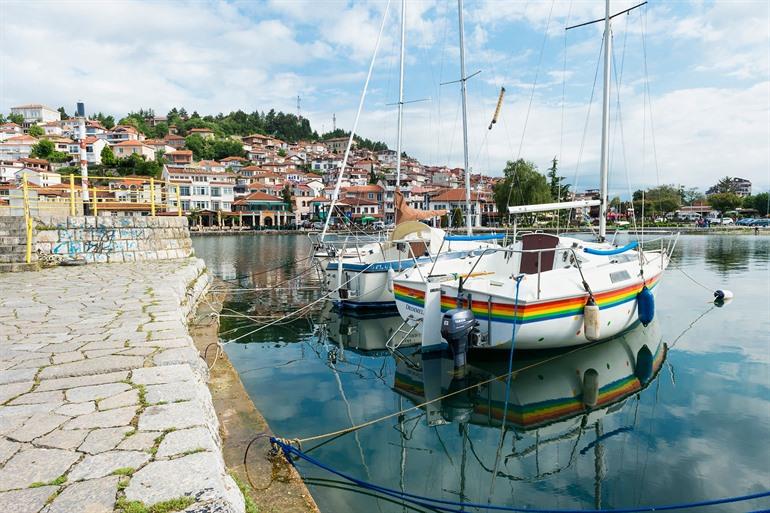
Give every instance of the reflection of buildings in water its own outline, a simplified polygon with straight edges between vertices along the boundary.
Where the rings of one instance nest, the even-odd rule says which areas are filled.
[[[424,406],[428,424],[433,426],[453,422],[459,423],[463,439],[463,459],[467,448],[485,472],[514,481],[533,481],[555,474],[572,465],[577,455],[592,451],[595,459],[595,507],[601,503],[601,481],[606,471],[604,459],[604,440],[629,428],[621,428],[607,433],[603,431],[602,418],[621,410],[627,399],[648,386],[658,374],[668,350],[662,341],[658,324],[655,320],[647,328],[640,325],[618,337],[595,345],[533,357],[523,353],[515,354],[507,407],[506,402],[507,362],[470,362],[464,370],[455,369],[453,359],[447,356],[431,357],[423,355],[420,365],[414,368],[403,362],[397,363],[394,390],[417,404],[439,399]],[[496,457],[489,457],[489,446],[480,446],[468,436],[469,426],[502,427],[505,411],[505,428]],[[513,461],[519,474],[514,475],[511,471]],[[579,443],[587,447],[578,451]],[[497,460],[506,464],[501,469]]]
[[[227,281],[231,281],[237,279],[238,275],[235,264],[232,262],[220,262],[216,264],[215,263],[213,271],[216,276],[223,280]],[[212,264],[207,264],[211,267]]]

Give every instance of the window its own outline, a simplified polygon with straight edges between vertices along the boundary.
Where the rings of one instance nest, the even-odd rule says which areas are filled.
[[[211,190],[211,196],[214,197],[220,197],[221,195],[221,191],[219,187],[212,187]]]
[[[193,191],[194,195],[207,195],[207,188],[205,187],[199,187],[197,186],[193,188]]]
[[[180,186],[179,190],[181,196],[190,196],[190,187],[188,186]]]
[[[182,208],[184,210],[190,210],[190,201],[189,201],[186,200],[181,202]]]
[[[371,199],[369,200],[374,199],[374,193],[368,193],[368,198]]]

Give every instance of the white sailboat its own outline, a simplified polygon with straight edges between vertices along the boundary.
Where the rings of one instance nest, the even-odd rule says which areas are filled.
[[[641,320],[645,324],[651,320],[654,310],[654,298],[660,278],[668,265],[676,242],[676,238],[647,240],[644,245],[636,241],[620,247],[606,240],[610,71],[610,14],[607,0],[604,22],[604,70],[600,194],[600,200],[508,207],[512,215],[571,208],[600,207],[599,235],[597,242],[586,242],[574,237],[527,232],[509,247],[486,250],[483,255],[451,261],[440,259],[393,276],[393,286],[397,307],[403,319],[422,331],[423,349],[443,344],[440,334],[445,315],[460,313],[466,319],[474,318],[468,340],[471,346],[487,348],[507,348],[536,349],[571,346],[615,336]],[[644,250],[657,240],[655,249]]]
[[[482,251],[500,247],[495,241],[502,236],[492,235],[473,236],[471,232],[470,187],[470,171],[468,167],[468,158],[465,73],[463,34],[462,0],[458,0],[460,31],[461,92],[462,96],[465,168],[466,218],[467,236],[451,236],[441,229],[432,227],[419,221],[443,215],[446,211],[422,211],[409,207],[400,192],[403,113],[404,98],[403,93],[406,22],[405,12],[406,2],[402,0],[401,31],[401,52],[399,86],[396,179],[395,203],[397,225],[387,240],[362,244],[339,245],[333,246],[321,243],[315,256],[324,271],[326,288],[331,291],[330,299],[342,307],[371,309],[393,307],[395,300],[391,283],[394,273],[431,262],[438,257],[459,258]],[[343,167],[338,178],[337,190],[342,178]],[[330,212],[334,210],[335,197],[330,205]]]

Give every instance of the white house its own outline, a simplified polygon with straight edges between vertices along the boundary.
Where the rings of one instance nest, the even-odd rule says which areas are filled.
[[[154,148],[145,144],[141,141],[135,140],[126,140],[113,145],[112,147],[114,155],[118,158],[125,158],[129,157],[133,154],[138,154],[143,156],[149,161],[155,160],[155,152]]]
[[[219,210],[227,212],[232,211],[232,205],[234,201],[234,190],[236,175],[228,172],[211,171],[200,168],[172,166],[164,166],[162,177],[173,185],[178,185],[180,190],[180,198],[183,211],[198,210]],[[168,199],[170,205],[176,202],[175,193],[171,193]]]
[[[5,160],[17,160],[22,158],[26,158],[30,156],[31,149],[38,141],[36,138],[28,135],[17,135],[0,142],[0,159]]]
[[[38,169],[34,169],[27,167],[25,167],[15,172],[15,177],[17,181],[22,181],[25,174],[29,184],[40,187],[46,187],[61,184],[61,175],[55,172]]]
[[[26,104],[18,106],[11,107],[11,113],[21,115],[24,119],[23,125],[27,127],[37,123],[46,123],[52,121],[58,121],[61,117],[60,113],[56,110],[41,104]]]

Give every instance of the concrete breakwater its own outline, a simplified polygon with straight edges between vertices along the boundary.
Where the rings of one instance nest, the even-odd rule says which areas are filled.
[[[160,503],[189,512],[244,512],[244,497],[226,470],[221,451],[218,420],[206,382],[209,373],[188,333],[187,318],[211,280],[201,259],[188,258],[155,262],[151,268],[141,263],[89,266],[0,275],[0,441],[0,511],[60,513],[73,511],[108,512],[125,509],[136,500],[147,506]]]

